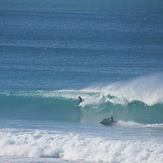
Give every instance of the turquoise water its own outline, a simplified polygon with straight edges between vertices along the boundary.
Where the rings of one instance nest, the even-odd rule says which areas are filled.
[[[94,0],[63,0],[31,1],[8,0],[6,1],[0,0],[0,121],[0,162],[7,162],[117,162],[163,162],[162,152],[163,146],[163,54],[163,2],[160,0],[148,0],[135,1],[127,0],[123,1],[117,0],[104,0],[100,1]],[[118,121],[113,127],[103,126],[99,123],[102,119],[112,116]],[[78,96],[82,97],[84,101],[79,104]]]

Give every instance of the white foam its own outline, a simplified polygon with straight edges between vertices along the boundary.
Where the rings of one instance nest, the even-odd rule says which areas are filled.
[[[139,123],[132,121],[126,121],[128,122],[123,121],[119,121],[118,120],[117,125],[127,127],[142,127],[144,126],[140,123]]]
[[[157,142],[153,141],[129,140],[113,140],[105,139],[100,137],[86,136],[75,134],[60,134],[47,131],[38,130],[34,131],[19,132],[12,130],[6,131],[0,131],[0,156],[2,157],[6,156],[11,157],[17,156],[20,157],[43,158],[60,158],[64,160],[79,160],[97,162],[119,162],[123,163],[134,162],[154,162],[156,163],[163,162],[163,144],[158,144]]]
[[[143,125],[143,127],[147,127],[156,128],[163,128],[163,123],[159,124],[151,124]]]
[[[101,92],[101,97],[106,97],[106,100],[109,102],[116,104],[125,104],[123,105],[130,103],[134,101],[140,101],[150,106],[160,103],[163,103],[163,74],[161,73],[157,74],[156,74],[149,76],[140,77],[132,80],[120,82],[113,83],[109,85],[104,87],[100,87],[98,86],[93,88],[93,87],[85,89],[86,90],[88,91],[89,89],[91,90],[93,89],[97,91]],[[114,98],[109,98],[109,96],[113,97]]]

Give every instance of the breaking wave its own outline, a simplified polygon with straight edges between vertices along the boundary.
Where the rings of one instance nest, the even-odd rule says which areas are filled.
[[[113,115],[117,120],[128,121],[132,121],[140,123],[154,124],[158,124],[163,122],[163,116],[162,118],[163,110],[163,75],[161,74],[151,76],[138,78],[130,81],[119,82],[110,84],[110,85],[101,87],[97,86],[86,88],[82,90],[67,90],[45,91],[22,91],[12,92],[8,91],[4,92],[0,92],[0,117],[6,118],[27,119],[70,121],[86,123],[97,123],[102,119],[108,116]],[[79,104],[78,100],[78,96],[80,96],[85,100]]]

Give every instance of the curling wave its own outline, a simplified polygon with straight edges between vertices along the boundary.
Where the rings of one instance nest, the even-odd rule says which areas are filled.
[[[102,119],[108,116],[113,115],[117,120],[128,121],[134,121],[140,123],[154,124],[156,123],[158,124],[163,122],[163,85],[162,81],[163,77],[162,75],[156,75],[154,76],[144,77],[136,79],[131,81],[114,83],[108,86],[104,87],[91,87],[81,90],[64,90],[50,91],[10,92],[0,92],[0,117],[7,118],[25,119],[46,120],[51,120],[70,121],[86,123],[98,123]],[[85,100],[79,104],[78,97],[79,95]]]

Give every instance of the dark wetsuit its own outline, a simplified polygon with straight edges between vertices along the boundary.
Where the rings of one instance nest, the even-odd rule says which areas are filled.
[[[78,99],[79,97],[79,103],[81,103],[83,101],[81,97],[79,95]]]

